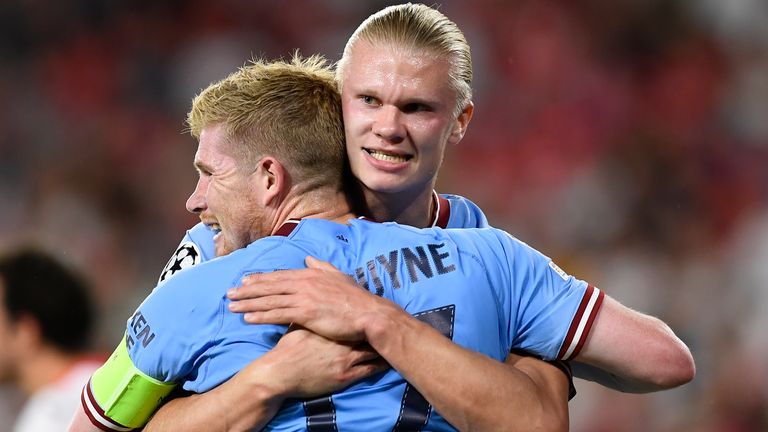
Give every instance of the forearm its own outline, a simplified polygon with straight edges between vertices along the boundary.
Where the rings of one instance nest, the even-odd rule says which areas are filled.
[[[271,368],[268,357],[256,361],[227,381],[209,392],[171,400],[160,409],[145,427],[145,431],[150,432],[183,430],[192,432],[231,431],[258,430],[268,423],[279,409],[284,399],[276,387],[268,385],[269,381],[266,376]]]
[[[567,400],[568,392],[568,382],[562,372],[540,361],[532,359],[524,360],[514,367],[456,345],[431,327],[404,313],[392,315],[391,320],[366,333],[370,344],[421,393],[445,419],[461,431],[516,431],[540,431],[567,430],[568,424]],[[550,370],[542,372],[540,368],[531,366],[529,362],[537,362]]]
[[[228,381],[207,393],[173,401],[161,409],[151,421],[149,431],[174,430],[229,431],[258,430],[265,426],[277,412],[286,398],[311,398],[331,393],[356,381],[390,367],[369,347],[361,347],[335,342],[304,329],[294,329],[285,334],[274,348],[247,366]]]
[[[656,384],[652,384],[648,379],[642,380],[627,377],[630,373],[624,371],[625,375],[621,375],[613,373],[590,364],[572,360],[571,364],[574,378],[575,377],[594,382],[605,387],[618,391],[626,393],[647,393],[663,389]]]

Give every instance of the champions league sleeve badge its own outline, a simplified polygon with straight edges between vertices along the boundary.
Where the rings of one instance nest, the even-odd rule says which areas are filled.
[[[190,267],[197,265],[201,262],[201,254],[197,244],[187,241],[180,244],[180,245],[171,257],[161,273],[158,283],[162,282],[169,278],[178,272]]]

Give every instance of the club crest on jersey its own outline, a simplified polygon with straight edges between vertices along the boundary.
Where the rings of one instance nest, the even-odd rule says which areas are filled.
[[[169,278],[180,271],[198,264],[201,262],[201,253],[197,245],[192,242],[186,241],[181,244],[173,254],[164,268],[161,274],[158,282],[162,282]]]

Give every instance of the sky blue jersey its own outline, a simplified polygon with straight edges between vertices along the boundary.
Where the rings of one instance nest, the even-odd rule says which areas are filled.
[[[159,279],[160,283],[180,271],[198,264],[215,258],[214,231],[201,222],[189,229],[162,271]],[[434,211],[432,217],[432,227],[449,228],[485,228],[489,226],[486,216],[478,206],[467,198],[458,195],[444,194],[438,194],[433,191]]]
[[[406,311],[433,326],[461,346],[503,361],[512,348],[523,349],[550,360],[574,355],[587,336],[602,297],[598,290],[564,273],[545,256],[506,233],[495,229],[417,229],[392,223],[382,224],[352,219],[349,226],[316,219],[289,222],[280,232],[287,235],[267,237],[231,254],[184,271],[160,284],[127,322],[126,344],[130,359],[138,370],[159,382],[173,382],[192,392],[205,392],[230,378],[239,370],[271,349],[285,332],[285,326],[245,324],[241,315],[228,312],[226,290],[237,285],[245,274],[303,267],[307,254],[326,260],[356,279],[362,287],[403,307]],[[266,429],[275,431],[454,430],[396,371],[390,370],[352,385],[340,393],[310,401],[288,401]]]

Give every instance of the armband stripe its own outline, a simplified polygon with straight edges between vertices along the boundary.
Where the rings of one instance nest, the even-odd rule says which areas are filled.
[[[565,339],[558,354],[557,359],[564,360],[569,360],[578,355],[585,342],[604,298],[604,293],[596,287],[589,285],[587,288],[568,331]]]
[[[97,422],[105,425],[113,430],[122,431],[127,431],[143,427],[162,402],[177,384],[173,383],[160,381],[144,373],[135,366],[127,350],[125,336],[109,359],[93,374],[84,394],[84,403],[90,410]]]
[[[84,387],[81,396],[81,400],[84,411],[92,424],[101,430],[106,432],[117,431],[124,432],[131,431],[134,429],[126,427],[115,422],[106,417],[103,411],[93,397],[91,390],[90,378]]]

